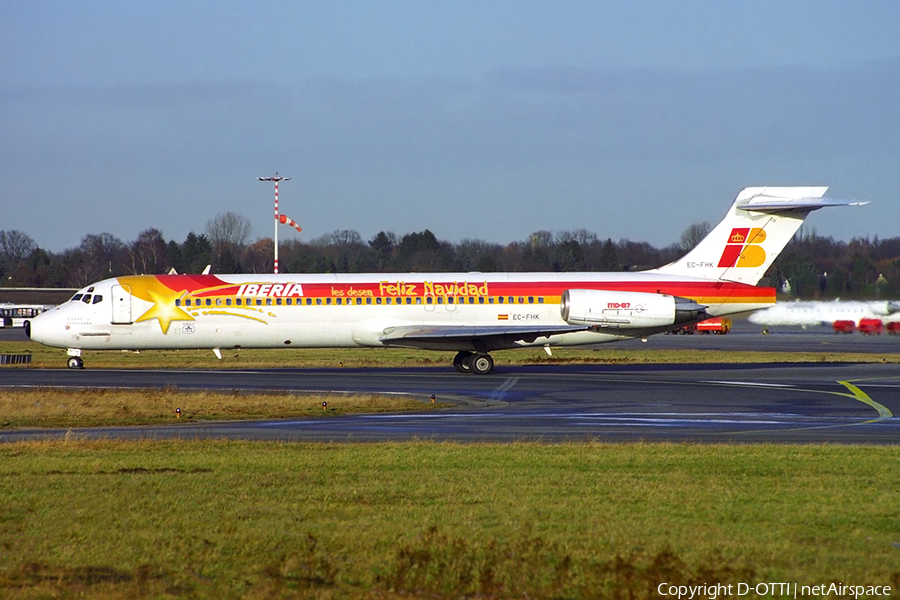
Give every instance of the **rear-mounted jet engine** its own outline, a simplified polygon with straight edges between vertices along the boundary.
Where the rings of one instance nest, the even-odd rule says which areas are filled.
[[[564,292],[561,303],[561,311],[562,319],[571,325],[581,325],[609,329],[652,329],[697,322],[707,318],[706,307],[691,299],[668,295],[636,292],[620,292],[580,289],[571,289]]]

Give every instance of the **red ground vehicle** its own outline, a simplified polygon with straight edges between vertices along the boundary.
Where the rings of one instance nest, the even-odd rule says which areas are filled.
[[[834,332],[838,333],[851,334],[856,330],[856,326],[854,322],[850,320],[838,320],[833,323]]]
[[[880,335],[883,330],[883,324],[880,319],[868,318],[864,318],[859,320],[858,331],[866,335]]]
[[[891,322],[886,325],[886,329],[889,334],[893,334],[895,335],[900,334],[900,322]]]
[[[696,332],[703,334],[708,334],[712,333],[719,334],[726,334],[731,328],[731,320],[727,318],[722,318],[714,317],[699,323],[685,326],[665,333],[675,335],[679,334],[684,335],[692,335]]]
[[[696,331],[703,334],[712,334],[710,333],[721,335],[727,334],[731,328],[731,320],[727,318],[720,318],[714,317],[696,324]]]

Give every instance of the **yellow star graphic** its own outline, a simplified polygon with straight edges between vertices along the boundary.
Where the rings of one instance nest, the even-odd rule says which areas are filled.
[[[184,321],[188,320],[193,322],[193,317],[179,307],[175,305],[175,300],[181,297],[184,291],[173,292],[172,294],[160,294],[152,290],[147,289],[147,293],[154,304],[148,311],[135,320],[136,322],[147,321],[154,319],[158,320],[164,334],[167,332],[171,321],[179,320]]]

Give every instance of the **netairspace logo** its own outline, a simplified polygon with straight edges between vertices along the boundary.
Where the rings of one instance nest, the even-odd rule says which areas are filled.
[[[842,583],[811,585],[783,582],[770,582],[725,584],[677,585],[665,582],[658,585],[657,591],[660,596],[681,600],[702,599],[715,600],[721,597],[741,597],[751,595],[776,598],[781,597],[792,598],[828,596],[854,598],[884,596],[891,596],[891,586],[859,585],[846,585]]]

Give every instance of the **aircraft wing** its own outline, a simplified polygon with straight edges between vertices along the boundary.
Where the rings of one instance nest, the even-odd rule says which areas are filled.
[[[386,344],[394,344],[433,342],[505,340],[509,342],[522,341],[529,343],[540,337],[587,330],[586,326],[559,325],[553,326],[465,326],[461,325],[445,326],[435,325],[433,326],[404,326],[387,328],[380,340]]]

